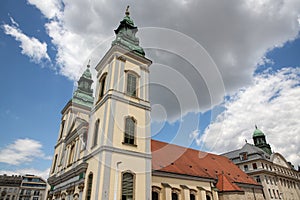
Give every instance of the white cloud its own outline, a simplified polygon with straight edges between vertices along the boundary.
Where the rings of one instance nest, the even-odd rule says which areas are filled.
[[[42,177],[46,181],[49,176],[50,168],[48,168],[44,170],[39,170],[32,168],[28,168],[24,169],[10,170],[0,170],[0,174],[15,175],[24,175],[29,174],[36,175]]]
[[[216,64],[221,75],[227,93],[231,93],[242,87],[251,83],[252,75],[258,64],[271,61],[265,57],[267,52],[276,47],[281,47],[288,41],[294,40],[297,36],[299,31],[299,16],[300,4],[298,0],[264,0],[238,1],[234,0],[222,1],[217,0],[205,1],[191,0],[193,1],[163,0],[158,2],[149,1],[143,2],[138,1],[133,4],[130,9],[132,17],[140,29],[139,33],[141,44],[145,48],[148,55],[156,63],[160,64],[165,57],[158,54],[158,57],[146,47],[155,41],[159,44],[168,43],[170,48],[175,45],[179,50],[185,47],[181,42],[171,37],[166,37],[159,34],[153,36],[150,40],[142,27],[156,27],[172,29],[183,33],[191,37],[205,48]],[[29,4],[36,6],[50,20],[44,25],[57,50],[56,61],[60,69],[61,74],[73,80],[77,80],[89,58],[93,67],[102,57],[105,51],[109,47],[112,40],[113,32],[124,15],[124,10],[129,2],[109,1],[78,1],[74,0],[49,3],[50,1],[27,0]],[[184,93],[186,89],[182,88],[183,93],[174,93],[178,101],[182,101],[178,96],[182,95],[185,99],[180,104],[182,109],[174,109],[178,104],[174,101],[170,101],[169,97],[163,98],[159,94],[169,94],[160,90],[164,87],[151,89],[150,97],[161,97],[151,99],[153,104],[161,105],[165,108],[168,120],[174,120],[187,113],[207,110],[222,101],[224,92],[216,87],[210,91],[208,87],[215,86],[209,84],[206,80],[213,82],[214,74],[200,74],[203,78],[195,81],[193,76],[193,69],[184,65],[174,67],[177,72],[163,77],[169,83],[176,79],[178,72],[182,73],[193,91]],[[188,62],[199,57],[199,52],[194,52],[192,48],[186,47],[186,51],[189,58],[183,57]],[[200,66],[194,66],[198,71],[211,69],[204,63]],[[167,60],[164,64],[172,67],[179,58]],[[190,94],[195,95],[197,103],[188,104]],[[173,88],[170,84],[165,86],[170,90],[182,85],[178,80]],[[152,77],[158,74],[154,70],[158,66],[152,65]],[[48,6],[53,8],[52,12],[47,10]],[[98,46],[101,51],[94,51]],[[217,96],[212,101],[211,96]],[[104,44],[99,45],[102,41]]]
[[[30,37],[26,35],[19,29],[18,24],[13,20],[15,19],[11,18],[12,25],[4,24],[3,26],[5,34],[10,35],[15,38],[16,41],[20,42],[20,48],[22,49],[21,53],[28,56],[33,62],[38,63],[42,63],[43,60],[50,61],[50,57],[47,53],[47,45],[45,42],[41,42],[37,39],[33,37]]]
[[[42,144],[38,141],[26,138],[24,139],[18,139],[12,143],[0,150],[0,162],[13,165],[18,165],[31,162],[36,158],[46,159],[48,160],[52,158],[50,157],[45,155],[45,154],[42,149]]]
[[[42,0],[44,1],[36,0],[28,0],[28,4],[29,3],[36,6],[43,14],[46,17],[50,19],[54,18],[55,17],[59,17],[61,13],[60,14],[60,10],[62,6],[62,5],[60,0]]]
[[[240,148],[245,144],[244,140],[252,141],[252,135],[254,130],[254,125],[257,124],[259,129],[263,131],[266,135],[267,139],[271,146],[273,151],[281,153],[289,161],[296,165],[300,165],[300,139],[299,135],[300,129],[299,125],[300,113],[300,67],[296,68],[285,68],[275,73],[266,73],[255,76],[253,85],[242,89],[233,96],[224,105],[226,110],[217,117],[216,121],[209,125],[202,136],[197,138],[198,143],[215,152],[220,153]]]

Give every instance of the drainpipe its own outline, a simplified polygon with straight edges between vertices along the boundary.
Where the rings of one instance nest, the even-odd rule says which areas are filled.
[[[116,163],[116,168],[115,177],[114,192],[114,200],[117,200],[118,184],[119,180],[118,182],[119,176],[119,165],[123,162],[120,161]]]

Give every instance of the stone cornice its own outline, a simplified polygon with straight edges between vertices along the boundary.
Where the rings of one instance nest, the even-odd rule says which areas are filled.
[[[71,169],[65,173],[59,176],[54,175],[48,178],[48,183],[52,186],[62,183],[74,177],[79,175],[81,173],[86,172],[88,165],[87,163],[82,163],[80,164],[72,169]]]
[[[187,175],[172,173],[171,173],[157,170],[153,170],[152,172],[152,176],[156,176],[172,178],[181,179],[191,180],[200,181],[212,182],[216,183],[217,181],[216,179],[204,177],[200,177]]]

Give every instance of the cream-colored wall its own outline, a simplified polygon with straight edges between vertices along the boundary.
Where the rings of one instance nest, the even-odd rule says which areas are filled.
[[[135,178],[134,179],[134,198],[135,200],[146,199],[146,190],[145,192],[146,184],[146,176],[150,174],[152,172],[149,172],[145,171],[146,167],[145,159],[140,157],[132,156],[125,156],[121,154],[115,154],[115,152],[112,156],[112,160],[111,165],[112,167],[110,179],[110,188],[114,188],[116,183],[115,178],[116,174],[116,166],[117,162],[121,162],[123,163],[119,164],[118,174],[119,180],[117,184],[118,186],[117,195],[117,199],[121,199],[121,190],[122,172],[126,172],[127,171],[133,173]],[[110,199],[113,199],[114,195],[114,194],[113,190],[110,190]]]
[[[211,183],[207,181],[200,181],[184,179],[165,177],[154,175],[152,175],[152,186],[162,189],[161,190],[160,194],[159,192],[160,200],[171,200],[171,194],[173,189],[178,190],[180,191],[179,200],[189,200],[190,189],[196,191],[196,200],[206,200],[206,194],[212,196],[211,194],[216,192],[211,189]],[[162,183],[166,183],[171,186],[171,188],[162,186]],[[188,189],[183,188],[179,185],[184,185],[188,187]],[[204,190],[199,189],[199,187],[203,188]],[[217,200],[217,198],[215,199],[212,198],[212,200]]]
[[[88,157],[88,167],[86,175],[85,185],[87,185],[87,177],[92,171],[93,175],[92,199],[96,198],[101,199],[103,194],[107,199],[114,199],[115,194],[114,189],[117,185],[118,190],[117,194],[117,199],[121,199],[121,183],[122,179],[121,174],[126,171],[130,171],[135,174],[135,186],[134,199],[138,200],[147,199],[151,195],[146,193],[146,188],[151,186],[151,162],[147,161],[150,154],[150,141],[147,137],[150,133],[150,110],[149,112],[150,105],[148,101],[148,73],[139,66],[142,64],[123,54],[122,59],[118,59],[120,52],[114,52],[106,59],[111,63],[106,63],[102,66],[98,66],[95,104],[90,117],[90,124],[89,128],[87,153]],[[128,115],[136,119],[135,145],[123,144],[124,139],[125,119]],[[138,77],[138,86],[137,97],[131,97],[126,94],[126,72],[133,71]],[[97,146],[92,146],[95,132],[95,123],[98,118],[100,122],[97,141]],[[99,99],[100,88],[100,80],[106,73],[106,80],[103,97]],[[120,161],[118,173],[118,182],[116,182],[116,164]],[[82,198],[86,199],[86,187]],[[140,155],[132,155],[133,152]],[[118,151],[112,151],[112,148]],[[145,170],[149,168],[148,172]],[[140,87],[146,85],[146,87]]]

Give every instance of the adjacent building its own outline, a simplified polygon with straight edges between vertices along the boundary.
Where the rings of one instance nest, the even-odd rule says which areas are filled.
[[[1,175],[0,178],[0,200],[44,200],[45,198],[46,186],[46,181],[44,180],[40,177],[33,175],[24,175],[26,176],[15,175],[9,176],[5,175]]]
[[[60,128],[54,154],[53,161],[48,182],[50,186],[47,199],[70,200],[74,199],[95,200],[151,200],[208,200],[249,199],[264,200],[262,186],[241,170],[231,161],[225,157],[182,147],[158,141],[151,140],[150,119],[149,84],[149,68],[152,62],[146,57],[143,49],[139,44],[139,39],[135,36],[138,30],[130,16],[127,8],[125,15],[119,26],[115,31],[116,37],[111,47],[96,67],[97,75],[95,99],[91,87],[93,83],[89,64],[77,83],[78,87],[72,98],[63,109]]]
[[[46,195],[46,181],[44,180],[40,177],[33,175],[26,175],[21,178],[23,178],[22,182],[20,186],[20,191],[19,195],[18,200],[44,200]]]
[[[242,170],[257,181],[258,183],[262,184],[264,192],[265,197],[267,200],[272,199],[300,200],[300,171],[295,169],[293,165],[284,158],[280,153],[276,153],[272,152],[271,147],[267,142],[265,134],[260,130],[256,126],[253,136],[254,145],[247,143],[240,149],[236,150],[223,154],[231,160]]]
[[[0,175],[0,200],[17,200],[22,180],[22,177],[17,175],[8,176],[4,174],[5,175]]]

